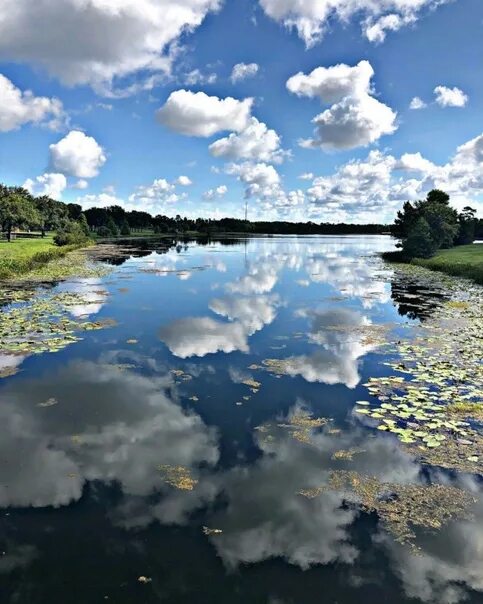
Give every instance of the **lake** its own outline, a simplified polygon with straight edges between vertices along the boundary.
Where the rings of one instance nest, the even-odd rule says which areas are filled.
[[[98,273],[41,288],[34,299],[24,299],[20,289],[4,300],[0,356],[0,519],[0,600],[6,604],[168,603],[293,604],[383,602],[483,603],[483,505],[481,471],[483,443],[480,421],[449,418],[441,407],[454,401],[481,401],[481,289],[420,270],[407,273],[383,263],[377,254],[395,248],[391,237],[275,237],[197,242],[135,241],[96,249]]]

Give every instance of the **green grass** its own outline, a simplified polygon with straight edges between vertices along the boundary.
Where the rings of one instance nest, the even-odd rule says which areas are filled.
[[[431,258],[427,259],[413,259],[411,263],[434,270],[453,275],[469,278],[480,284],[483,284],[483,244],[471,244],[473,245],[458,246],[450,249],[440,250]]]
[[[408,259],[401,251],[383,253],[382,256],[386,261],[397,263],[408,263],[424,267],[433,270],[456,276],[464,277],[483,285],[483,244],[470,244],[472,245],[457,246],[450,249],[439,250],[433,257],[427,259],[419,258]]]
[[[71,251],[80,247],[79,245],[74,245],[59,247],[55,246],[53,242],[53,234],[42,239],[22,239],[14,240],[9,243],[4,240],[0,240],[0,279],[5,280],[14,279],[47,263],[55,259],[61,258]]]

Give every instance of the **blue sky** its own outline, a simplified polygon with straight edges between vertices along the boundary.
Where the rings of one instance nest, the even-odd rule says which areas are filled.
[[[483,215],[483,3],[479,0],[298,0],[181,0],[47,0],[32,7],[30,0],[0,0],[0,179],[7,184],[23,184],[39,195],[44,193],[85,206],[118,204],[155,213],[197,216],[242,216],[246,198],[251,218],[364,222],[391,220],[406,199],[418,199],[435,186],[448,190],[458,208],[471,203]]]

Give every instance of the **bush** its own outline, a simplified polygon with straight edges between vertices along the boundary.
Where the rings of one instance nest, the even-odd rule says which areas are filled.
[[[418,257],[419,258],[428,258],[433,255],[437,248],[437,243],[434,241],[430,227],[426,219],[421,217],[415,223],[409,235],[405,240],[403,244],[403,254],[410,258]]]
[[[57,246],[76,245],[87,243],[89,239],[84,230],[83,225],[76,221],[69,221],[60,229],[54,237],[54,242]]]
[[[100,237],[109,237],[111,236],[111,232],[107,226],[102,226],[97,229],[97,235]]]

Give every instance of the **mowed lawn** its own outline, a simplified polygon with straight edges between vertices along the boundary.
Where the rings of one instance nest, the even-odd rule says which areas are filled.
[[[449,274],[466,277],[472,279],[478,283],[483,284],[483,243],[476,243],[471,245],[459,246],[449,249],[438,251],[432,258],[426,259],[413,259],[412,263],[429,268],[433,270],[438,270]]]
[[[48,235],[43,239],[39,238],[31,239],[13,239],[9,244],[5,239],[0,240],[0,261],[4,259],[26,259],[39,252],[47,251],[53,247],[53,235]]]
[[[5,240],[0,240],[0,279],[9,279],[17,277],[39,265],[44,264],[55,258],[63,256],[69,250],[57,247],[53,242],[53,235],[49,235],[42,239],[14,239],[10,243]]]

